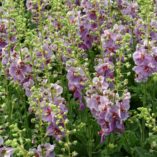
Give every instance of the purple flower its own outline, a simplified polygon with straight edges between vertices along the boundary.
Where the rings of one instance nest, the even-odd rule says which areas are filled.
[[[51,63],[52,52],[53,50],[53,45],[47,44],[49,43],[44,43],[42,50],[41,49],[39,53],[38,51],[36,55],[38,60],[36,60],[36,64],[37,64],[41,63],[40,64],[40,66],[42,70],[46,67],[47,67],[47,65]],[[40,62],[41,62],[41,58],[43,62],[44,60],[44,62],[40,63]]]
[[[142,38],[145,34],[146,26],[142,20],[140,19],[138,19],[135,24],[134,31],[134,32],[136,39],[135,40],[139,43],[143,42],[142,41]]]
[[[115,55],[117,50],[120,48],[122,39],[123,39],[123,36],[129,31],[127,26],[122,25],[118,25],[116,23],[113,27],[113,29],[105,29],[101,35],[101,42],[102,46],[105,56],[109,56],[107,55],[111,56]]]
[[[22,85],[25,90],[26,96],[29,96],[27,97],[31,96],[31,88],[34,84],[34,82],[31,76],[29,76],[23,80]]]
[[[78,12],[75,19],[77,19],[77,26],[79,29],[78,35],[80,36],[81,42],[79,43],[79,47],[83,49],[83,50],[87,50],[91,48],[92,48],[93,45],[99,43],[100,41],[100,39],[99,34],[102,33],[101,29],[99,29],[103,23],[104,23],[104,19],[105,13],[103,9],[104,9],[104,6],[100,5],[102,4],[97,2],[95,3],[88,0],[84,0],[83,2],[82,0],[80,5],[81,11],[78,11]],[[99,25],[100,27],[98,27]]]
[[[77,67],[74,67],[67,65],[67,74],[68,84],[69,90],[73,92],[74,97],[79,100],[80,104],[80,109],[83,109],[84,108],[84,104],[82,98],[83,100],[82,91],[84,89],[84,85],[87,80],[87,79],[84,72],[81,68]]]
[[[47,135],[52,136],[58,141],[62,139],[65,135],[64,131],[59,130],[61,129],[56,125],[55,125],[52,123],[48,126],[47,131]],[[64,130],[64,128],[62,129]]]
[[[111,80],[114,76],[114,66],[112,62],[108,60],[110,59],[106,58],[105,57],[104,61],[99,61],[99,64],[96,66],[95,67],[96,73],[97,71],[97,76],[103,76],[106,78],[104,79],[111,78]]]
[[[91,20],[96,20],[97,18],[96,11],[94,10],[92,10],[88,12],[88,15]]]
[[[0,148],[0,156],[3,157],[12,157],[14,152],[14,149],[10,147],[4,147],[6,146]]]
[[[34,149],[33,151],[35,156],[38,157],[55,157],[55,155],[54,151],[55,145],[52,145],[48,143],[44,144],[38,145],[37,149]]]
[[[2,38],[0,36],[0,61],[2,58],[2,49],[7,45],[6,41]]]
[[[104,76],[102,75],[103,76],[95,77],[93,80],[93,87],[92,87],[87,91],[85,99],[86,99],[87,106],[90,110],[92,114],[96,119],[101,128],[101,130],[99,133],[99,134],[101,137],[101,142],[103,142],[106,136],[113,132],[120,132],[120,133],[124,131],[124,121],[129,117],[128,112],[128,111],[130,107],[130,94],[129,92],[123,93],[123,97],[120,97],[119,94],[114,92],[114,91],[105,80]]]
[[[67,118],[67,114],[68,110],[65,104],[65,99],[61,97],[61,95],[63,91],[62,87],[56,84],[48,84],[47,86],[47,80],[45,80],[41,83],[43,83],[43,86],[39,88],[37,88],[37,92],[38,90],[40,94],[39,95],[37,99],[36,94],[34,96],[34,91],[31,91],[31,95],[30,99],[34,101],[34,105],[32,106],[30,106],[30,111],[31,109],[35,113],[37,117],[40,117],[41,112],[39,112],[39,108],[41,109],[42,113],[42,120],[46,123],[48,124],[47,130],[47,134],[48,136],[52,136],[57,140],[59,140],[65,136],[65,121]]]
[[[51,84],[51,88],[52,88],[56,91],[54,91],[56,96],[58,97],[59,96],[63,93],[63,88],[57,84]]]
[[[133,69],[135,72],[136,76],[135,80],[138,82],[147,81],[148,77],[150,77],[153,73],[157,71],[156,64],[156,47],[152,47],[151,50],[147,49],[141,45],[140,45],[141,47],[137,49],[133,55],[133,58],[136,65]]]
[[[80,0],[75,0],[75,4],[79,6],[80,4]]]
[[[152,75],[154,71],[155,67],[152,63],[149,63],[149,64],[137,66],[136,66],[132,69],[135,71],[136,75],[136,79],[135,79],[137,82],[146,81],[148,77]]]
[[[23,82],[26,77],[26,75],[32,71],[31,66],[30,65],[26,65],[24,62],[20,61],[16,61],[12,63],[11,64],[9,69],[9,73],[14,79],[15,80],[21,82]]]
[[[129,16],[132,18],[134,18],[138,16],[138,4],[135,2],[128,2],[124,1],[120,3],[122,4],[118,6],[121,6],[121,11],[124,15],[128,15]]]
[[[44,107],[43,110],[42,116],[42,120],[46,122],[50,122],[50,123],[55,121],[55,117],[54,113],[53,113],[51,108],[50,107],[49,105],[48,107]]]
[[[4,141],[2,137],[0,137],[0,157],[12,157],[14,152],[14,149],[10,147],[3,146]]]
[[[149,54],[148,54],[146,49],[142,48],[140,48],[140,49],[134,52],[133,57],[134,61],[136,65],[141,65],[146,63],[146,64],[152,61],[152,56]]]

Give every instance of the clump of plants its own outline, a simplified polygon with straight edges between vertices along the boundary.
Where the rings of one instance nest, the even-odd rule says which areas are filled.
[[[0,157],[108,157],[157,157],[157,128],[156,124],[157,112],[157,89],[155,88],[157,84],[157,0],[0,0],[0,108]]]

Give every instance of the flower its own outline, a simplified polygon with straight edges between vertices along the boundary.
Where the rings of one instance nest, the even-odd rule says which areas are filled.
[[[83,102],[82,90],[84,89],[84,85],[87,80],[86,76],[83,70],[81,70],[83,69],[79,67],[75,67],[69,66],[67,63],[67,68],[66,66],[67,72],[68,86],[70,91],[72,91],[75,98],[79,100],[80,105],[80,109],[83,109],[85,106]]]
[[[27,74],[30,73],[31,73],[32,69],[30,65],[28,65],[21,61],[14,61],[16,62],[12,62],[9,69],[9,74],[13,77],[15,81],[23,82],[26,77]]]
[[[135,71],[136,75],[136,76],[135,80],[138,82],[147,81],[148,77],[150,77],[155,71],[156,73],[157,68],[156,67],[156,48],[154,47],[152,47],[152,50],[149,50],[145,47],[141,45],[138,46],[141,46],[136,48],[138,49],[134,52],[133,57],[135,64],[136,64],[133,69]]]
[[[105,14],[103,10],[105,6],[103,8],[101,4],[102,3],[95,2],[97,3],[92,2],[88,0],[84,0],[80,2],[80,5],[81,11],[78,11],[75,19],[77,19],[77,25],[76,25],[78,29],[78,34],[81,40],[79,44],[79,47],[84,50],[88,50],[92,48],[94,44],[95,44],[99,42],[99,34],[101,34],[101,29],[99,29],[104,22],[104,18]]]
[[[58,141],[62,139],[65,135],[64,129],[64,125],[63,127],[62,124],[63,123],[56,125],[52,123],[48,126],[47,131],[47,135],[52,136]],[[62,127],[62,131],[61,129]]]
[[[3,157],[12,157],[14,152],[14,149],[10,147],[4,147],[6,146],[0,148],[0,156]]]
[[[46,123],[48,124],[48,126],[46,130],[46,132],[48,136],[52,136],[57,140],[59,140],[65,136],[65,121],[67,118],[67,114],[68,110],[65,104],[65,99],[61,97],[62,91],[63,93],[63,88],[57,84],[56,83],[47,85],[47,80],[44,80],[42,83],[43,86],[31,90],[31,95],[29,98],[30,102],[34,102],[30,104],[30,111],[33,111],[38,118],[41,117],[41,120]],[[42,113],[42,117],[41,115]]]
[[[33,149],[34,155],[38,157],[55,157],[55,155],[54,151],[55,145],[52,145],[48,143],[44,144],[38,145],[37,149]]]
[[[101,142],[103,142],[106,136],[113,132],[123,132],[124,130],[124,121],[129,117],[128,112],[128,111],[130,107],[130,93],[128,92],[124,92],[122,97],[120,97],[118,93],[115,93],[113,89],[110,89],[110,87],[103,76],[98,76],[100,77],[95,77],[93,80],[93,86],[88,90],[86,94],[87,96],[85,97],[86,99],[87,106],[90,110],[92,114],[96,119],[101,128],[101,130],[99,133],[99,134],[101,137]]]
[[[96,66],[95,67],[96,73],[97,71],[97,76],[103,76],[106,78],[104,79],[111,78],[111,80],[114,76],[114,66],[112,62],[107,58],[104,58],[104,60],[99,60],[99,64]]]

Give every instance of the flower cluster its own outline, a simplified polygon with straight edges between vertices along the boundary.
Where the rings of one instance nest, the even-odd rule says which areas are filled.
[[[43,41],[43,43],[42,47],[34,50],[35,52],[36,50],[35,61],[35,67],[38,69],[42,70],[46,69],[49,64],[51,64],[52,60],[53,53],[54,47],[54,46],[55,45],[51,44],[51,40],[49,39],[47,39]]]
[[[118,88],[115,79],[116,81],[116,75],[120,75],[119,74],[115,72],[119,69],[123,68],[116,63],[119,62],[124,62],[124,58],[123,60],[124,54],[121,57],[119,53],[121,47],[124,45],[123,41],[127,33],[130,31],[129,28],[123,25],[115,25],[114,24],[113,29],[107,29],[101,34],[101,38],[103,54],[104,59],[98,59],[98,63],[95,67],[96,75],[97,76],[93,78],[93,83],[87,91],[86,94],[86,98],[87,106],[90,110],[92,114],[96,119],[102,130],[98,133],[101,135],[101,142],[103,142],[106,136],[113,132],[123,132],[124,128],[124,122],[129,116],[128,111],[130,107],[130,93],[126,90],[125,90],[121,92]]]
[[[21,50],[21,54],[25,54],[24,58],[21,61],[21,57],[19,53],[14,50],[16,49],[7,50],[8,48],[7,46],[3,49],[2,54],[2,62],[3,66],[7,67],[6,70],[6,72],[8,76],[11,80],[11,77],[13,80],[18,82],[25,90],[27,96],[31,95],[30,94],[30,89],[33,85],[34,83],[32,73],[32,66],[29,62],[29,56],[27,55],[28,51],[27,49],[23,49]]]
[[[42,83],[45,84],[45,87],[43,86],[40,87],[36,89],[37,88],[33,88],[31,97],[29,98],[30,102],[30,111],[33,111],[39,119],[41,118],[44,122],[48,123],[47,131],[47,135],[52,136],[57,140],[60,140],[63,136],[64,138],[65,130],[65,121],[67,118],[66,116],[68,111],[65,105],[65,101],[64,98],[61,97],[61,95],[63,91],[62,87],[56,84],[52,84],[48,87],[46,87],[46,82],[47,82],[46,80]]]
[[[85,73],[81,67],[75,67],[71,65],[72,62],[74,62],[74,60],[69,60],[71,61],[67,62],[67,67],[66,65],[67,72],[68,86],[70,91],[72,91],[75,98],[79,100],[80,105],[80,109],[83,109],[85,106],[83,102],[83,94],[82,92],[85,86],[85,82],[87,81],[87,75],[86,77]],[[69,63],[70,63],[70,65],[68,64]]]
[[[26,4],[27,10],[31,12],[32,16],[32,21],[38,24],[39,22],[40,21],[41,21],[43,16],[44,16],[45,11],[49,9],[49,1],[47,0],[39,0],[41,1],[35,0],[36,1],[32,0],[26,0]]]
[[[124,35],[130,31],[128,27],[128,26],[123,25],[119,25],[115,24],[113,27],[113,29],[105,29],[101,36],[101,38],[102,48],[105,54],[105,56],[109,56],[111,57],[116,54],[116,51],[120,48],[122,40]]]
[[[157,72],[157,47],[152,47],[151,52],[149,52],[148,48],[146,46],[142,46],[140,45],[134,53],[133,56],[134,61],[136,65],[133,69],[135,71],[136,75],[136,80],[137,82],[146,81],[150,75],[151,76],[153,73]]]
[[[40,157],[55,157],[55,155],[54,151],[55,145],[52,145],[48,143],[45,144],[39,145],[38,145],[37,149],[33,149],[31,150],[35,156]]]
[[[137,2],[131,2],[124,0],[117,0],[118,7],[123,15],[127,15],[131,18],[135,18],[138,17],[138,8],[139,10]]]
[[[80,4],[81,11],[78,11],[77,20],[78,30],[81,41],[81,42],[79,45],[79,47],[85,50],[91,49],[94,44],[100,42],[99,35],[101,32],[101,25],[103,24],[105,16],[105,14],[102,8],[101,7],[101,3],[92,3],[88,0],[82,0]]]
[[[138,1],[139,5],[139,9],[141,10],[139,19],[135,22],[135,27],[134,31],[136,39],[135,39],[137,43],[136,48],[136,50],[133,55],[133,59],[135,63],[135,67],[133,69],[135,72],[136,76],[135,80],[138,82],[146,81],[148,78],[150,76],[156,72],[157,72],[156,67],[156,51],[157,41],[156,43],[157,37],[157,32],[156,34],[157,27],[156,18],[155,12],[152,11],[155,9],[154,4],[156,4],[156,1],[148,1],[146,0],[142,1],[140,0]]]
[[[133,59],[135,63],[135,67],[133,69],[135,72],[136,76],[135,80],[138,82],[147,81],[148,78],[153,74],[157,72],[156,66],[157,58],[156,60],[157,46],[157,41],[156,43],[157,37],[157,32],[156,34],[157,26],[157,22],[152,19],[149,24],[145,25],[141,18],[137,23],[138,28],[135,28],[135,34],[137,38],[137,43],[136,50],[133,55]],[[146,32],[144,31],[147,30]],[[139,37],[140,35],[140,39]]]
[[[105,137],[106,136],[113,132],[123,132],[124,128],[124,121],[129,117],[128,112],[130,105],[130,93],[128,92],[123,93],[123,95],[121,96],[116,92],[109,88],[109,86],[107,82],[105,81],[103,76],[98,76],[100,77],[95,77],[93,80],[93,84],[87,92],[86,95],[87,95],[86,98],[87,106],[90,110],[92,114],[96,119],[101,128],[101,130],[99,133],[101,136],[101,142],[103,142]]]

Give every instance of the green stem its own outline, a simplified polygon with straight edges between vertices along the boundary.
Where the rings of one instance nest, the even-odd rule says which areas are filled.
[[[133,157],[132,151],[129,145],[129,143],[125,134],[124,132],[124,135],[123,135],[126,142],[127,147],[129,150],[132,157]]]
[[[65,124],[66,137],[66,141],[67,145],[66,146],[68,153],[68,157],[71,157],[71,152],[69,144],[70,142],[69,137],[69,133],[67,129],[67,125],[66,127],[67,124]]]
[[[142,144],[141,142],[142,146],[144,146],[145,136],[145,121],[146,120],[142,119],[141,132],[141,140]],[[145,83],[143,86],[144,94],[143,107],[146,107],[147,99],[147,86]]]
[[[40,135],[41,143],[44,143],[44,139],[42,125],[43,125],[42,118],[42,110],[40,106],[39,105],[40,110],[39,108],[40,111],[39,116],[39,125]],[[40,104],[39,100],[38,103],[39,104]]]

